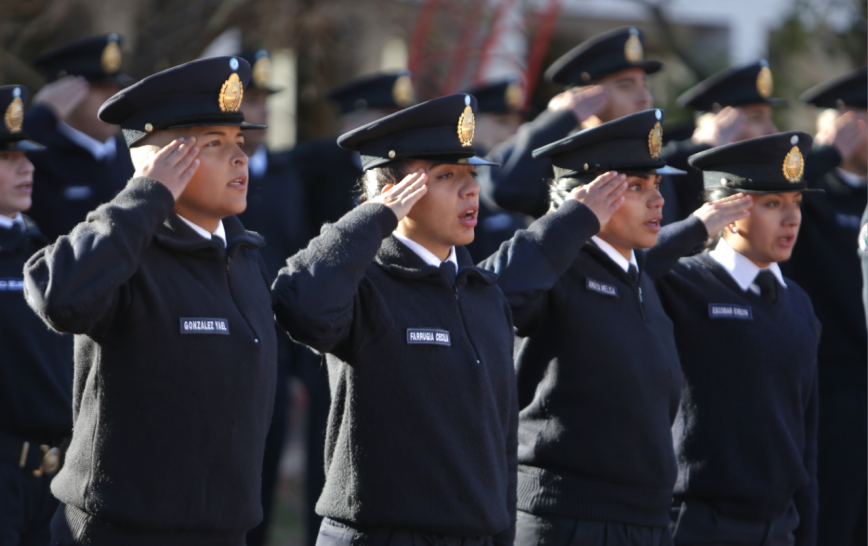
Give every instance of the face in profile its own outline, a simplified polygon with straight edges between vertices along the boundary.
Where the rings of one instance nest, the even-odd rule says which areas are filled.
[[[605,77],[599,83],[607,87],[610,99],[609,106],[597,116],[603,122],[611,121],[635,113],[650,109],[653,101],[648,88],[648,77],[644,70],[637,68],[630,68]]]
[[[795,192],[764,194],[752,194],[753,204],[750,210],[750,216],[736,222],[737,232],[733,233],[731,229],[724,230],[724,238],[731,247],[761,267],[765,267],[773,262],[780,262],[789,260],[797,239],[801,221],[801,212],[802,192]]]
[[[0,215],[14,217],[20,212],[28,210],[31,206],[34,167],[23,151],[6,151],[0,150]]]

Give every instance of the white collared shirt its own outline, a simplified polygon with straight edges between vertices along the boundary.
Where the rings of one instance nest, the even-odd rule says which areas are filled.
[[[194,223],[179,215],[177,216],[195,231],[199,235],[208,240],[212,240],[215,236],[221,239],[221,240],[225,249],[226,247],[226,235],[222,220],[219,222],[217,227],[213,233],[209,233],[208,231]]]
[[[631,250],[630,260],[628,260],[610,244],[598,236],[594,235],[591,239],[606,255],[627,273],[631,264],[635,266],[638,272],[638,264],[635,256],[635,252]]]
[[[116,141],[113,136],[103,143],[70,126],[62,121],[58,121],[57,126],[57,130],[76,144],[89,152],[97,161],[101,161],[106,158],[113,159],[116,153]]]
[[[866,187],[866,178],[845,170],[839,167],[840,168],[836,168],[836,173],[841,180],[849,186],[857,189]]]
[[[427,249],[418,243],[408,238],[397,231],[394,231],[392,235],[412,250],[426,263],[439,268],[443,261]],[[456,247],[452,247],[446,261],[452,262],[455,266],[456,274],[459,270],[455,248]]]
[[[714,250],[710,251],[710,256],[723,267],[735,281],[743,291],[749,290],[757,295],[761,293],[760,287],[754,283],[756,276],[763,270],[746,257],[735,250],[722,237]],[[782,287],[787,288],[778,264],[773,262],[765,269],[771,272]]]
[[[14,218],[10,218],[4,215],[0,215],[0,228],[11,229],[15,224],[19,224],[23,228],[25,228],[25,225],[22,214],[19,211]]]
[[[248,169],[251,177],[261,178],[267,170],[268,166],[267,149],[264,144],[258,147],[254,153],[249,159],[248,164]]]

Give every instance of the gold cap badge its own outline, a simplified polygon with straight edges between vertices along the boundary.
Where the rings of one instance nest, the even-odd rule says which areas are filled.
[[[756,86],[758,92],[761,97],[765,99],[771,97],[773,90],[773,79],[771,71],[767,66],[763,66],[757,75]]]
[[[475,130],[475,120],[470,103],[471,101],[469,96],[465,94],[465,108],[459,119],[457,132],[463,148],[471,146]]]
[[[415,95],[410,75],[404,74],[397,78],[393,86],[392,93],[394,101],[398,106],[403,108],[409,106],[415,102]]]
[[[243,96],[243,86],[237,73],[232,73],[230,77],[226,80],[222,86],[219,97],[219,104],[221,111],[228,112],[226,111],[234,112],[238,110],[241,104]]]
[[[20,96],[16,96],[12,102],[8,106],[4,117],[5,125],[11,133],[16,133],[21,131],[24,117],[24,107]]]
[[[804,160],[802,154],[797,146],[793,146],[786,156],[783,163],[783,174],[790,182],[795,183],[800,182],[804,169]]]
[[[505,103],[510,110],[520,110],[524,103],[524,92],[520,82],[511,82],[506,88],[504,96]]]
[[[628,62],[635,64],[641,62],[644,56],[644,50],[641,41],[639,40],[638,33],[635,29],[631,29],[631,35],[626,42],[624,48],[624,55]]]
[[[118,71],[120,67],[122,59],[121,49],[116,41],[109,41],[101,55],[101,65],[104,71],[108,74],[112,74]]]
[[[271,68],[271,62],[268,56],[262,56],[252,65],[252,74],[251,78],[255,86],[261,88],[265,88],[268,84],[270,78]]]
[[[659,156],[663,141],[663,130],[659,121],[654,125],[649,134],[648,139],[649,152],[652,158],[657,159]]]

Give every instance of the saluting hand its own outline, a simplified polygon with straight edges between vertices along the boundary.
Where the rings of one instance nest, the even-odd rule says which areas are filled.
[[[602,174],[590,183],[573,189],[570,193],[570,197],[582,203],[594,212],[602,228],[625,200],[624,192],[627,188],[626,176],[613,171]]]
[[[712,116],[702,118],[692,137],[693,142],[705,144],[716,147],[735,142],[739,140],[747,122],[747,117],[740,108],[728,106]]]
[[[200,163],[198,158],[199,148],[195,146],[196,137],[189,137],[176,139],[160,150],[148,155],[145,162],[137,169],[134,176],[143,176],[156,179],[166,186],[177,200],[183,192],[186,186],[195,173]]]
[[[380,203],[391,209],[393,213],[397,216],[399,222],[407,215],[415,204],[424,196],[427,191],[427,185],[428,177],[424,170],[420,169],[405,177],[401,182],[395,185],[388,185],[383,188],[383,192],[370,202]]]
[[[842,158],[846,160],[857,150],[864,149],[868,135],[866,128],[866,117],[864,113],[858,113],[851,111],[840,116],[816,135],[815,143],[825,145],[831,145],[837,148]]]
[[[752,205],[752,198],[749,194],[740,193],[711,203],[706,203],[701,207],[692,213],[704,223],[710,237],[736,221],[750,216],[750,209]]]
[[[610,102],[610,95],[606,86],[600,85],[595,85],[577,89],[573,89],[560,93],[551,99],[548,106],[549,110],[571,110],[580,124],[591,117],[596,116],[608,107]]]
[[[76,107],[84,100],[89,91],[89,85],[86,79],[80,76],[68,76],[44,86],[33,98],[33,105],[41,104],[52,109],[59,120],[65,121]]]

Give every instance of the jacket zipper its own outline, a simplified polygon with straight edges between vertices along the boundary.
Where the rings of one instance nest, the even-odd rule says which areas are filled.
[[[637,286],[637,292],[640,311],[641,318],[646,321],[646,311],[645,309],[643,295],[641,286]],[[640,274],[639,281],[637,282],[641,282],[641,272]]]
[[[454,288],[454,294],[459,313],[461,317],[465,335],[469,341],[472,348],[476,357],[476,364],[481,366],[481,359],[478,351],[469,333],[466,322],[463,312],[461,308],[458,289],[457,282]]]
[[[241,310],[237,304],[231,286],[231,258],[228,253],[228,249],[227,248],[226,260],[227,282],[227,286],[233,301],[233,304],[236,308],[238,312],[242,317],[247,325],[249,330],[252,332],[254,339],[254,344],[258,344],[260,343],[258,335],[243,312]]]

